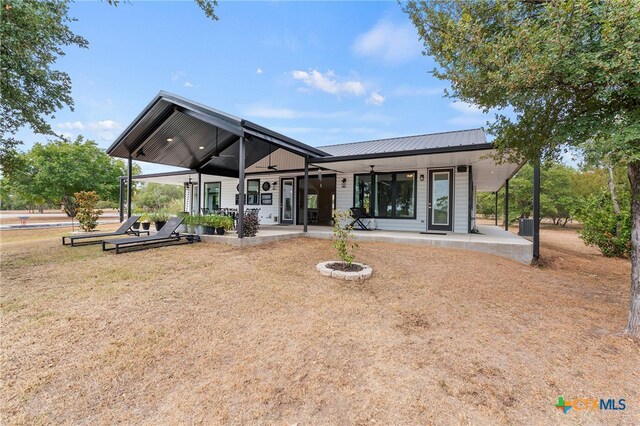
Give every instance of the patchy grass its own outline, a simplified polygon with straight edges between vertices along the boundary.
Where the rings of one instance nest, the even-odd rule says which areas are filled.
[[[0,370],[2,423],[16,424],[111,423],[440,424],[635,424],[640,423],[640,345],[619,335],[627,318],[629,261],[603,258],[596,250],[583,246],[572,230],[543,229],[544,268],[535,269],[492,255],[452,250],[381,243],[361,243],[357,258],[374,267],[374,277],[364,283],[339,281],[319,276],[314,268],[318,262],[335,258],[328,241],[303,239],[241,249],[211,244],[173,247],[117,255],[101,253],[99,246],[71,248],[60,246],[61,229],[0,232],[2,255],[0,301],[2,328]],[[552,406],[560,395],[567,397],[626,398],[628,411],[563,414]]]

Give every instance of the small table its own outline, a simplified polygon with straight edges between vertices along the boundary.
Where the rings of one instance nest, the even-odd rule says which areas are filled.
[[[29,218],[29,216],[22,216],[18,217],[18,219],[20,221],[20,225],[23,226],[25,226],[26,225]]]

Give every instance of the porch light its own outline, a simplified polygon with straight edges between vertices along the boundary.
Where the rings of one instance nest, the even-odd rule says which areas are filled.
[[[342,188],[346,188],[346,184],[347,180],[346,178],[342,178],[341,183]]]
[[[199,149],[202,150],[204,149],[204,146],[199,146]]]
[[[419,179],[421,182],[424,181],[425,177],[424,174],[420,174]]]
[[[171,143],[172,141],[173,143],[173,138],[167,138],[167,142]]]

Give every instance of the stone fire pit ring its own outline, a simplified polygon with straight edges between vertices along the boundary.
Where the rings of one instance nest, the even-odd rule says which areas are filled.
[[[316,269],[320,272],[321,275],[338,279],[347,280],[364,280],[371,277],[373,271],[371,267],[367,265],[355,262],[351,264],[356,265],[362,267],[362,270],[358,271],[345,271],[335,270],[328,267],[329,264],[338,263],[342,263],[341,261],[337,261],[333,260],[319,263],[316,265]]]

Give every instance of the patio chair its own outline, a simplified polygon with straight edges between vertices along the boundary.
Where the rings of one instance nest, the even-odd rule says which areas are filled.
[[[113,237],[125,235],[132,235],[139,236],[142,234],[149,234],[149,231],[131,229],[132,225],[137,222],[140,216],[131,216],[127,221],[123,222],[119,228],[113,232],[95,233],[90,233],[78,235],[66,236],[62,236],[62,244],[72,246],[72,247],[84,245],[97,244],[101,243],[103,238]],[[89,240],[83,242],[77,243],[76,240]]]
[[[353,219],[354,219],[350,225],[352,227],[355,229],[366,230],[368,231],[371,230],[362,220],[363,218],[367,218],[366,209],[362,207],[351,207],[351,211]]]
[[[172,217],[156,234],[143,237],[131,238],[124,238],[112,240],[106,240],[102,242],[102,247],[103,251],[108,251],[115,250],[115,254],[119,254],[128,251],[139,250],[171,245],[190,244],[201,241],[199,236],[188,234],[181,234],[175,231],[184,219],[177,217]],[[109,245],[114,247],[107,247]]]

